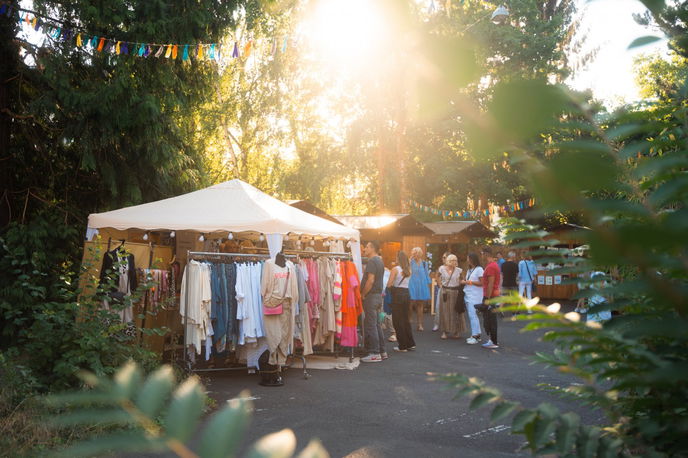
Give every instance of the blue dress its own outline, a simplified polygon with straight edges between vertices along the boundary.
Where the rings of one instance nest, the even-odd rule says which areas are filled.
[[[410,300],[430,300],[430,295],[429,286],[430,282],[429,271],[427,262],[421,261],[423,262],[418,263],[413,259],[410,260],[411,274],[409,281],[409,290]]]

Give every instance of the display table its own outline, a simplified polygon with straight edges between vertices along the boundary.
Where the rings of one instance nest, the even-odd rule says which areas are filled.
[[[535,279],[536,287],[536,291],[532,294],[543,299],[554,299],[567,300],[572,298],[578,291],[576,284],[568,284],[567,282],[572,276],[567,274],[561,275],[549,270],[538,270],[537,278]]]

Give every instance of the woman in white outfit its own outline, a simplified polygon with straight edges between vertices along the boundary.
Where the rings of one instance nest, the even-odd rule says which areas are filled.
[[[465,302],[471,330],[471,336],[465,341],[469,344],[476,344],[480,342],[481,334],[480,323],[475,306],[483,302],[483,289],[482,285],[483,269],[480,264],[480,260],[477,254],[471,252],[467,258],[468,267],[465,279],[460,282],[464,287]]]

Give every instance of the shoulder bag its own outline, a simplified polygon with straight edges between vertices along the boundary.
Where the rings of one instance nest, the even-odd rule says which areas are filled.
[[[395,304],[402,304],[409,299],[409,291],[408,287],[404,288],[399,286],[394,286],[394,285],[390,288],[392,293],[392,302]],[[406,277],[401,270],[402,278],[398,285],[401,285],[406,278]]]
[[[448,285],[452,278],[454,273],[458,268],[456,266],[454,271],[448,280],[447,285],[442,286],[448,289],[450,288],[457,291],[457,295],[454,303],[453,308],[456,313],[461,314],[466,311],[465,304],[465,294],[462,287],[449,287]]]
[[[273,307],[269,307],[263,304],[263,315],[279,315],[283,313],[283,303],[281,303]],[[290,271],[287,266],[287,276],[284,289],[282,296],[283,298],[285,297],[289,282]]]

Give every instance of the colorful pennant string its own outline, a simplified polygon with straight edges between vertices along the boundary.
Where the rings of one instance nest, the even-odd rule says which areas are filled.
[[[415,201],[411,200],[407,202],[410,207],[439,216],[451,218],[474,219],[479,216],[489,216],[497,213],[503,215],[534,207],[536,199],[532,198],[511,204],[501,205],[492,205],[491,203],[487,209],[477,210],[444,210],[423,205]]]
[[[223,46],[230,46],[220,43],[196,43],[192,44],[132,42],[110,38],[89,33],[80,27],[69,28],[55,23],[57,21],[34,12],[14,7],[10,2],[0,2],[0,14],[9,17],[15,17],[18,23],[44,34],[52,39],[64,42],[72,42],[77,49],[86,49],[103,53],[112,53],[118,56],[128,55],[144,58],[152,55],[157,58],[163,57],[176,61],[180,48],[182,52],[181,61],[191,61],[193,56],[197,61],[205,60],[216,61],[221,59]],[[234,42],[232,50],[229,56],[236,59],[246,59],[259,51],[257,40],[249,39]],[[274,56],[278,50],[277,39],[272,38],[265,41],[266,54]],[[290,41],[287,35],[282,40],[281,53],[286,53]]]

